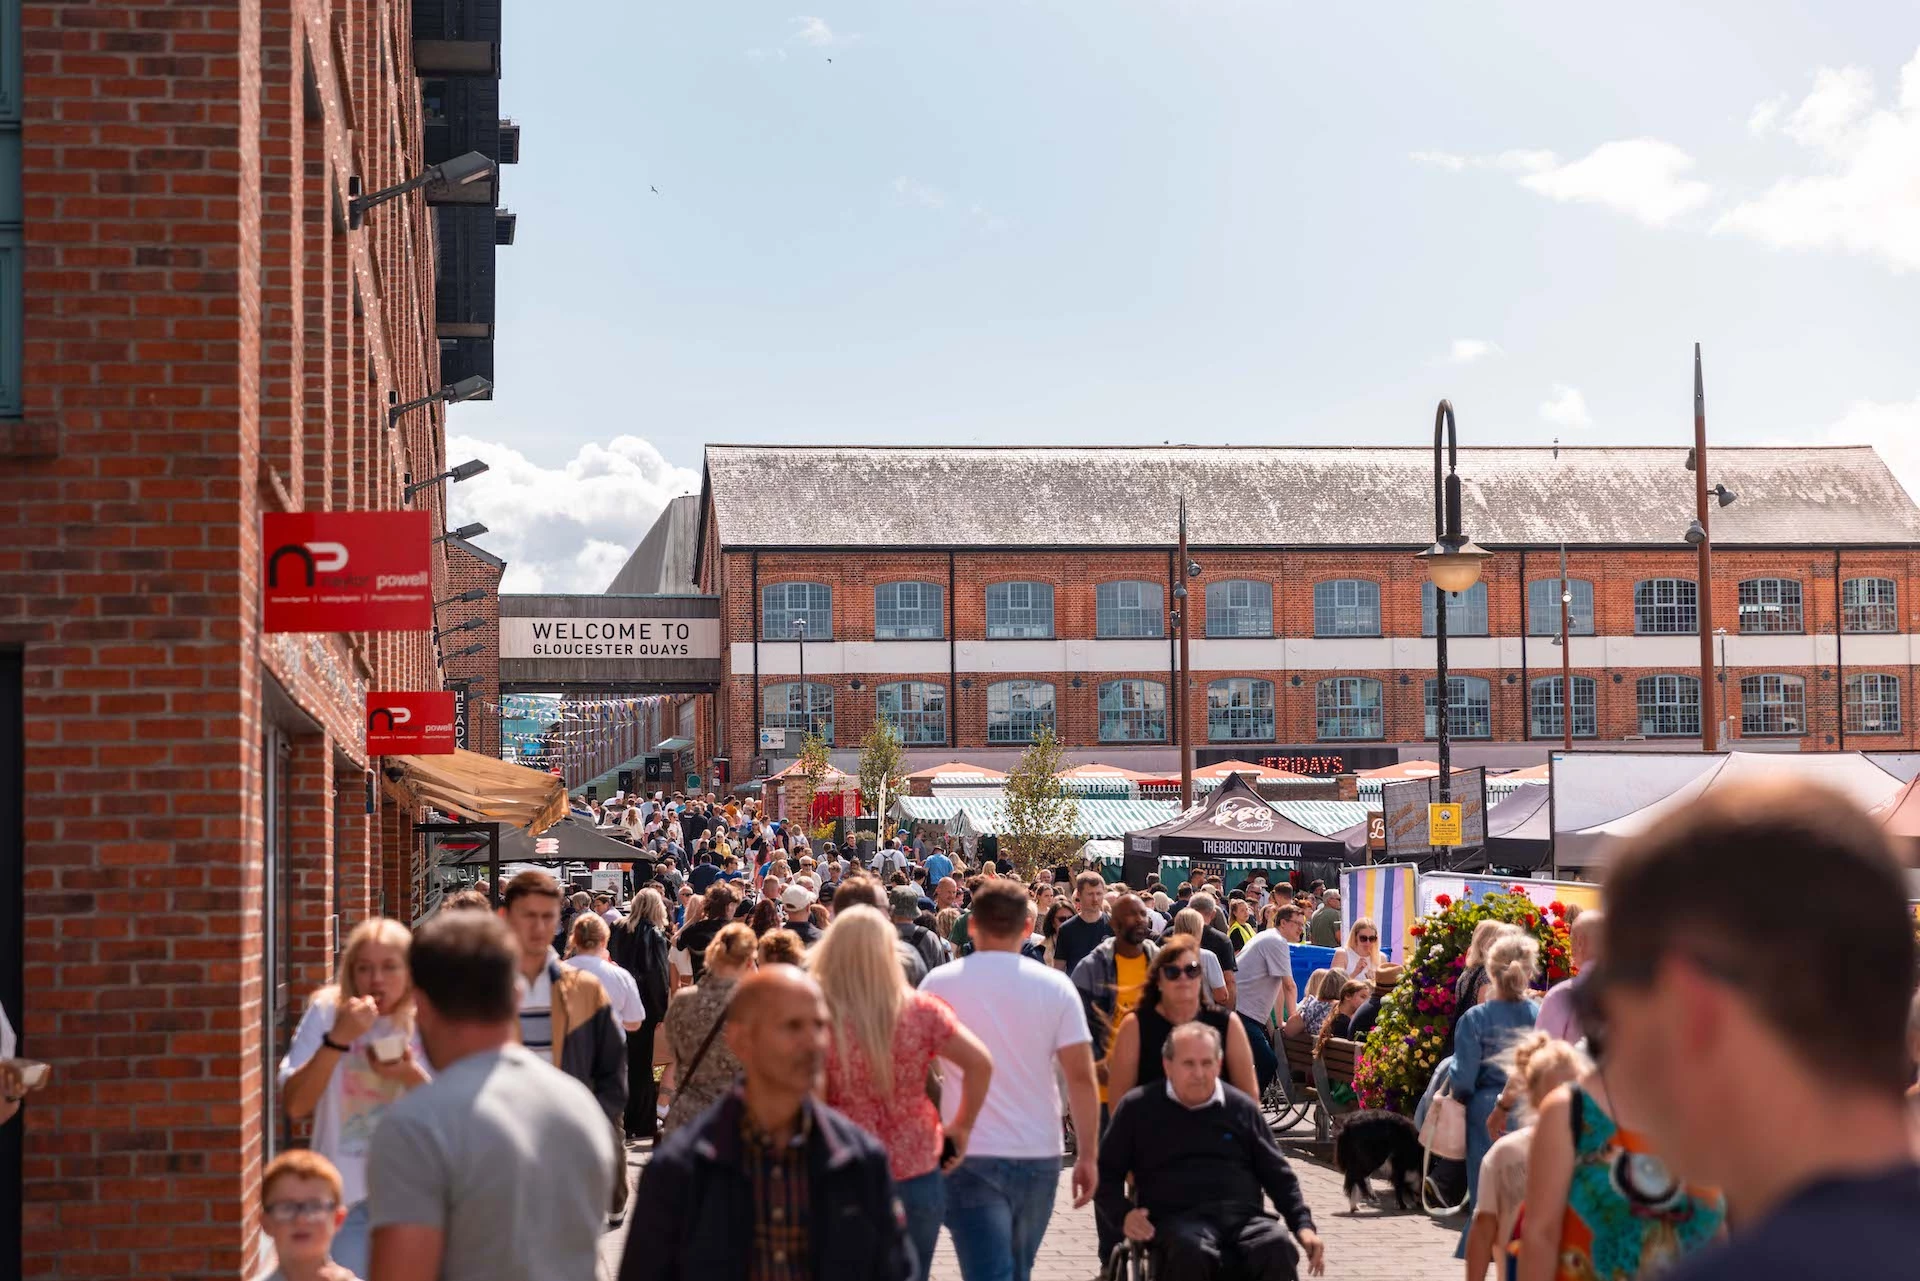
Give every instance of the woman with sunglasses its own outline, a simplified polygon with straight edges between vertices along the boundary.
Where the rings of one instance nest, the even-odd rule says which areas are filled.
[[[1076,916],[1072,903],[1053,901],[1049,893],[1050,907],[1041,914],[1042,925],[1041,930],[1045,963],[1054,968],[1063,968],[1057,959],[1056,954],[1060,927]]]
[[[1354,921],[1347,938],[1346,946],[1336,950],[1330,967],[1354,979],[1370,984],[1381,961],[1379,928],[1372,918],[1361,917]]]
[[[1108,1098],[1117,1103],[1129,1089],[1165,1080],[1162,1049],[1172,1028],[1194,1020],[1216,1029],[1226,1046],[1224,1075],[1227,1083],[1257,1099],[1259,1095],[1251,1048],[1244,1026],[1228,1011],[1214,1004],[1203,991],[1202,951],[1192,938],[1181,935],[1171,937],[1153,958],[1148,987],[1139,1006],[1122,1020],[1108,1058]]]

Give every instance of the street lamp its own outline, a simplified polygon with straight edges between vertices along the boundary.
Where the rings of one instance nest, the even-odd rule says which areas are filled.
[[[479,617],[469,619],[445,629],[436,629],[433,634],[436,641],[443,637],[463,632],[474,631],[485,625],[487,620]]]
[[[449,660],[462,658],[475,655],[481,652],[485,647],[484,643],[474,643],[446,656]]]
[[[390,429],[406,413],[438,402],[459,403],[473,400],[490,393],[493,384],[484,376],[474,375],[443,387],[424,397],[411,401],[390,405],[388,412],[388,425]]]
[[[1708,494],[1715,495],[1723,509],[1738,497],[1723,485],[1707,486],[1708,463],[1703,379],[1700,344],[1694,344],[1694,444],[1685,465],[1696,474],[1696,512],[1685,533],[1685,541],[1697,548],[1697,628],[1700,644],[1700,725],[1703,751],[1711,752],[1718,747],[1718,705],[1715,700],[1713,646],[1712,565]]]
[[[360,179],[355,175],[349,182],[349,228],[359,230],[367,210],[423,187],[427,188],[426,204],[493,204],[491,185],[475,192],[473,185],[492,178],[497,168],[493,161],[477,151],[471,151],[430,167],[417,176],[399,184],[364,195],[360,193]]]
[[[1176,723],[1181,775],[1181,807],[1183,811],[1192,806],[1192,770],[1191,731],[1188,705],[1190,697],[1189,617],[1188,590],[1184,582],[1177,579],[1173,588],[1174,605],[1168,620],[1177,630],[1179,645],[1179,682],[1175,692],[1173,713]],[[1203,572],[1201,565],[1190,558],[1188,552],[1186,508],[1183,494],[1179,501],[1178,516],[1178,562],[1188,579],[1197,579]]]
[[[489,532],[488,527],[483,523],[475,522],[442,534],[433,539],[434,544],[452,540],[464,541],[481,536]]]
[[[804,658],[804,648],[806,628],[806,619],[802,616],[797,616],[791,620],[791,628],[797,645],[799,695],[805,720],[805,734],[811,736],[813,732],[813,717],[808,689],[805,681]]]
[[[1435,590],[1436,686],[1439,799],[1442,804],[1451,802],[1447,602],[1444,596],[1470,589],[1479,580],[1484,564],[1493,554],[1473,543],[1461,530],[1461,487],[1457,472],[1457,436],[1454,412],[1449,402],[1442,399],[1436,409],[1433,453],[1436,542],[1418,555]],[[1445,473],[1442,464],[1443,432],[1445,448]]]
[[[443,480],[448,480],[458,483],[489,470],[488,464],[481,460],[470,460],[428,479],[408,484],[404,490],[404,500],[410,502],[415,493],[432,486]]]
[[[483,587],[476,587],[435,603],[434,607],[436,611],[440,608],[455,603],[475,602],[484,599],[487,594],[487,589]]]

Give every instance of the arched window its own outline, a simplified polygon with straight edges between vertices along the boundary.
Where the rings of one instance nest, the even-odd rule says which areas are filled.
[[[907,681],[880,685],[876,691],[877,715],[890,724],[901,743],[908,745],[943,744],[947,739],[946,691],[943,685],[931,682]]]
[[[1449,738],[1491,738],[1491,685],[1488,679],[1475,677],[1450,677],[1448,683]],[[1438,737],[1438,678],[1428,678],[1424,683],[1426,738],[1433,739]]]
[[[1763,633],[1799,633],[1803,631],[1802,586],[1797,580],[1774,578],[1755,578],[1741,581],[1738,585],[1738,607],[1739,631],[1744,634]]]
[[[1268,637],[1273,636],[1272,585],[1266,582],[1238,579],[1209,583],[1205,590],[1206,617],[1205,635],[1211,638]]]
[[[1691,634],[1697,632],[1697,585],[1693,580],[1662,578],[1639,581],[1634,587],[1635,634]]]
[[[1535,580],[1528,585],[1528,634],[1538,636],[1558,636],[1561,629],[1561,579],[1557,578]],[[1569,605],[1569,630],[1572,635],[1595,635],[1593,583],[1582,579],[1567,579],[1567,586],[1572,599]]]
[[[830,586],[815,582],[783,582],[763,585],[762,590],[762,618],[761,639],[765,641],[826,640],[832,637],[832,595]],[[798,628],[804,624],[804,637]]]
[[[1447,593],[1447,622],[1449,636],[1476,636],[1489,634],[1487,585],[1481,581],[1463,592]],[[1431,582],[1422,583],[1422,636],[1436,635],[1435,597],[1436,589]]]
[[[1701,733],[1699,680],[1695,677],[1679,675],[1656,675],[1639,678],[1636,685],[1639,732],[1646,737],[1697,736]]]
[[[1096,588],[1096,638],[1156,638],[1164,635],[1163,591],[1159,584],[1147,581],[1127,580],[1099,584]]]
[[[783,728],[789,731],[788,751],[798,752],[800,736],[810,732],[830,744],[834,743],[834,693],[832,687],[824,683],[812,682],[805,683],[791,682],[765,686],[763,694],[762,724],[770,728]]]
[[[1208,687],[1208,741],[1241,741],[1272,742],[1275,737],[1275,689],[1272,681],[1250,678],[1230,678],[1213,681]]]
[[[1319,681],[1316,691],[1317,735],[1322,740],[1379,739],[1384,737],[1384,716],[1382,684],[1377,678],[1343,677]]]
[[[1565,733],[1563,717],[1562,677],[1533,679],[1530,688],[1530,736],[1538,738],[1563,738]],[[1573,733],[1575,737],[1597,737],[1597,686],[1593,678],[1576,675],[1573,679],[1574,703]]]
[[[1843,628],[1848,633],[1892,633],[1898,631],[1897,588],[1893,579],[1874,577],[1848,579],[1843,583],[1842,602]]]
[[[1351,636],[1380,636],[1381,629],[1380,589],[1378,583],[1369,580],[1337,579],[1314,584],[1314,634],[1318,637]]]
[[[1117,680],[1101,683],[1098,692],[1098,705],[1100,716],[1099,738],[1101,742],[1161,742],[1167,740],[1166,687],[1162,683],[1140,680]]]
[[[1846,731],[1852,734],[1893,734],[1902,731],[1901,681],[1897,675],[1864,673],[1847,677],[1844,694]]]
[[[1805,683],[1801,677],[1779,674],[1761,674],[1743,677],[1740,682],[1742,734],[1750,736],[1777,735],[1799,736],[1805,733]]]
[[[987,691],[987,736],[990,743],[1030,743],[1042,727],[1052,729],[1055,724],[1055,687],[1052,683],[1033,681],[1008,681],[991,684]]]
[[[944,636],[944,589],[936,583],[909,581],[879,584],[875,588],[875,640],[939,640]]]
[[[988,639],[1052,639],[1054,634],[1054,589],[1049,583],[1016,581],[989,585],[986,589],[986,634]]]

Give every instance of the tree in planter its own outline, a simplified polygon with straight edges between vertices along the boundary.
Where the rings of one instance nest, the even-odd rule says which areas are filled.
[[[1550,984],[1570,975],[1570,945],[1564,905],[1555,901],[1544,910],[1518,891],[1456,902],[1443,894],[1436,899],[1437,909],[1409,929],[1416,942],[1402,977],[1381,1004],[1377,1022],[1361,1048],[1353,1084],[1362,1106],[1410,1114],[1424,1093],[1435,1068],[1451,1051],[1452,1031],[1457,1011],[1455,991],[1475,929],[1482,920],[1498,918],[1530,931],[1539,943],[1542,971]]]
[[[1064,756],[1050,727],[1043,727],[1006,781],[1004,796],[1007,818],[999,842],[1000,857],[1012,861],[1020,879],[1031,879],[1038,869],[1062,863],[1079,846],[1077,801],[1063,790],[1058,775],[1065,766]]]
[[[877,720],[862,742],[862,752],[858,769],[861,795],[878,806],[906,792],[907,786],[904,752],[891,724],[883,718]],[[885,831],[885,814],[876,811],[876,833]]]
[[[814,821],[814,799],[832,768],[828,744],[819,736],[809,733],[805,737],[791,777],[797,782],[797,786],[790,784],[792,806],[790,810],[802,826],[810,828]]]

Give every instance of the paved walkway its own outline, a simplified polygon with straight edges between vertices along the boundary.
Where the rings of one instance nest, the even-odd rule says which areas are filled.
[[[1457,1281],[1463,1266],[1452,1258],[1459,1231],[1459,1219],[1436,1221],[1419,1212],[1402,1213],[1394,1209],[1383,1178],[1375,1180],[1376,1191],[1386,1202],[1386,1209],[1363,1207],[1358,1215],[1349,1215],[1338,1171],[1290,1150],[1289,1154],[1328,1250],[1328,1281]],[[1063,1170],[1055,1211],[1035,1266],[1033,1281],[1090,1281],[1098,1274],[1092,1207],[1072,1210],[1069,1175]],[[602,1277],[613,1281],[627,1235],[624,1227],[607,1233],[602,1249]],[[961,1281],[948,1235],[943,1232],[932,1273],[933,1281]],[[636,1179],[646,1160],[646,1144],[629,1150],[631,1172]]]

